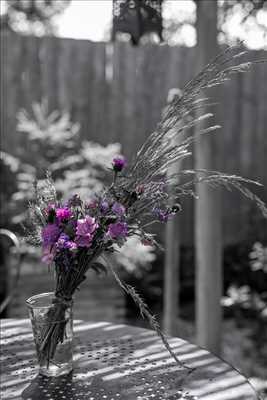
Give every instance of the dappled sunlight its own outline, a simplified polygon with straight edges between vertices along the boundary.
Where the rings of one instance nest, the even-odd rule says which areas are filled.
[[[74,371],[66,376],[55,378],[48,378],[39,376],[35,357],[35,351],[29,321],[17,322],[8,320],[3,323],[2,358],[4,369],[1,391],[1,399],[12,400],[20,398],[27,400],[37,400],[80,399],[105,400],[123,399],[127,400],[168,399],[234,400],[257,399],[246,379],[229,366],[206,351],[180,339],[171,338],[170,342],[172,349],[182,362],[195,370],[190,370],[177,365],[164,348],[155,333],[151,331],[125,325],[115,325],[107,322],[85,323],[81,321],[74,321],[75,331],[79,336],[74,351]],[[10,331],[17,334],[16,340],[10,340]]]

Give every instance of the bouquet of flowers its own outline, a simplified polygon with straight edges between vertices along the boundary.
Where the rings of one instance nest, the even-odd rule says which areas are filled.
[[[86,277],[86,273],[90,268],[98,271],[109,269],[123,290],[131,296],[139,307],[141,315],[146,318],[159,335],[167,349],[179,364],[181,363],[171,349],[155,318],[134,288],[121,280],[112,261],[112,254],[118,246],[121,247],[129,237],[137,236],[144,245],[157,245],[156,237],[149,230],[150,226],[156,222],[164,223],[181,209],[183,198],[195,195],[195,185],[202,182],[215,187],[221,185],[230,190],[234,187],[258,205],[266,218],[267,210],[262,200],[247,188],[247,184],[259,185],[259,183],[234,175],[230,175],[216,171],[200,170],[180,170],[171,174],[167,172],[170,165],[191,156],[190,147],[195,137],[186,135],[188,130],[204,119],[209,119],[213,115],[209,113],[200,116],[201,109],[206,109],[209,103],[207,99],[200,99],[201,90],[223,83],[234,73],[246,71],[252,63],[242,63],[236,64],[236,60],[243,54],[238,47],[229,47],[201,71],[198,76],[186,85],[181,96],[175,96],[165,110],[157,129],[152,133],[129,165],[123,156],[115,157],[111,166],[112,178],[109,186],[89,201],[83,200],[75,193],[64,205],[59,201],[51,178],[49,175],[44,186],[36,184],[35,201],[30,204],[31,217],[33,228],[30,237],[42,245],[43,253],[43,261],[54,266],[56,281],[54,300],[55,306],[47,318],[53,321],[62,321],[61,317],[76,291]],[[64,339],[65,323],[61,323],[44,326],[42,335],[41,346],[43,356],[48,362],[53,356],[57,346]],[[218,126],[209,126],[197,134],[203,134],[215,130]],[[181,139],[178,145],[173,139],[176,135],[180,135]]]

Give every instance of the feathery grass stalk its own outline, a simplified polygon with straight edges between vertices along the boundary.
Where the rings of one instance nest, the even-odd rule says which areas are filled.
[[[135,288],[128,284],[124,282],[118,275],[116,271],[116,266],[113,264],[112,257],[107,257],[103,254],[101,257],[105,260],[116,281],[126,294],[130,295],[130,296],[138,307],[142,317],[147,319],[151,327],[158,335],[162,339],[163,344],[177,364],[182,367],[187,369],[192,373],[193,369],[189,367],[179,360],[176,355],[171,348],[165,335],[161,330],[158,322],[157,321],[155,316],[151,314],[147,306],[144,301],[141,297],[137,292]]]

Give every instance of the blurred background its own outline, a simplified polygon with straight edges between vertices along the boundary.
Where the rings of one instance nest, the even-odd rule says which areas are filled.
[[[25,299],[31,295],[53,289],[53,277],[41,263],[39,250],[23,243],[23,225],[27,220],[27,205],[32,195],[32,185],[35,179],[43,180],[47,169],[51,171],[57,189],[63,199],[76,192],[89,199],[109,181],[107,169],[115,155],[123,153],[129,160],[156,126],[168,101],[206,64],[222,49],[241,40],[245,49],[250,49],[244,60],[267,59],[267,4],[265,0],[42,0],[1,0],[1,144],[0,285],[1,317],[26,317]],[[207,348],[231,363],[252,381],[262,395],[267,393],[267,223],[252,202],[242,199],[239,194],[219,191],[214,194],[203,190],[200,202],[186,201],[181,214],[164,229],[158,228],[159,239],[166,252],[143,246],[133,239],[129,240],[117,257],[117,266],[124,279],[137,287],[167,333],[184,338]],[[194,157],[181,167],[207,167],[241,175],[259,181],[265,186],[255,193],[267,202],[267,64],[257,64],[249,73],[237,75],[222,88],[211,93],[218,101],[215,121],[223,126],[215,138],[207,138],[194,146]],[[75,318],[87,320],[107,320],[145,326],[131,300],[125,297],[110,276],[99,278],[91,273],[76,298]]]

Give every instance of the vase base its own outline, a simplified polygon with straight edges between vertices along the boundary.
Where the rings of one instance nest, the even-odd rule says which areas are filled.
[[[48,369],[46,366],[42,367],[39,368],[39,375],[45,376],[48,377],[57,377],[69,374],[73,369],[73,365],[69,363],[65,364],[61,364],[60,366],[54,365],[49,365]]]

